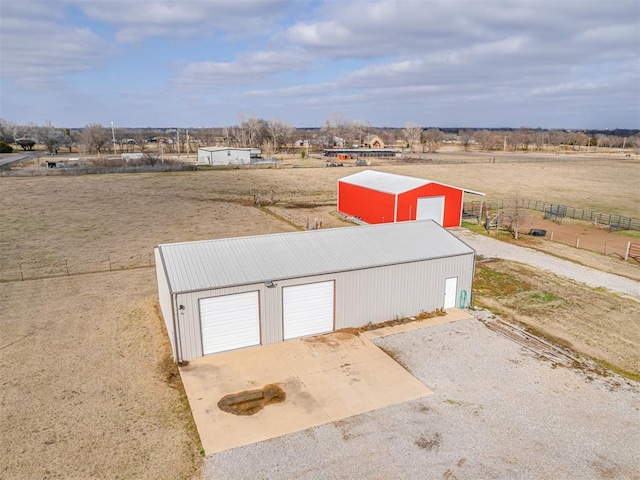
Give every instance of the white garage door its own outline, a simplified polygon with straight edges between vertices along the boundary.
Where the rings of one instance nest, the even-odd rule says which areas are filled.
[[[226,351],[260,344],[259,303],[258,291],[200,299],[200,312],[204,355]]]
[[[416,220],[425,220],[430,219],[435,221],[442,226],[444,213],[444,196],[436,196],[434,197],[430,197],[418,198],[417,203],[417,207]]]
[[[285,340],[310,335],[318,334],[333,331],[334,319],[334,281],[323,282],[293,286],[283,288],[283,331]]]

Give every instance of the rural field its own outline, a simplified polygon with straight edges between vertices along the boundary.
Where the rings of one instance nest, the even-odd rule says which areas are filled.
[[[188,172],[95,175],[1,176],[0,184],[0,299],[6,311],[0,322],[0,434],[0,478],[193,478],[201,464],[200,446],[177,371],[170,359],[170,348],[157,311],[155,273],[151,267],[153,246],[165,243],[291,231],[322,223],[323,229],[351,226],[335,215],[337,180],[362,168],[294,168],[290,166],[323,165],[322,161],[289,159],[278,169],[215,170]],[[570,282],[519,264],[499,261],[485,263],[478,271],[476,298],[485,306],[634,378],[640,374],[638,318],[639,303]],[[633,159],[595,157],[584,162],[562,156],[553,160],[505,163],[471,160],[467,163],[391,162],[369,166],[392,173],[417,176],[486,193],[489,200],[513,195],[638,218],[640,214],[637,181],[640,162]],[[524,236],[518,242],[640,281],[640,264]],[[603,231],[592,225],[567,223],[566,228],[577,228],[623,245],[631,237]],[[254,204],[258,192],[261,205]]]

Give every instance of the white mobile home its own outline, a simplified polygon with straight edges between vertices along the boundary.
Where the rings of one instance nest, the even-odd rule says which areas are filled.
[[[198,154],[197,165],[248,165],[260,158],[261,151],[259,149],[251,148],[219,147],[206,147],[198,149]]]

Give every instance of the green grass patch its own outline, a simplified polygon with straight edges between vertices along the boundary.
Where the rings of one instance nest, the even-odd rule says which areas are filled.
[[[610,363],[600,359],[594,358],[592,359],[601,366],[613,372],[636,382],[640,382],[640,373],[631,372],[621,369]]]
[[[618,231],[612,232],[616,235],[625,237],[632,238],[640,239],[640,233],[639,231],[627,230],[620,230],[622,231]]]
[[[474,296],[486,296],[496,298],[503,298],[531,290],[531,285],[524,281],[518,279],[514,276],[506,273],[497,271],[489,267],[488,264],[477,264],[476,273],[474,283]]]
[[[549,292],[544,292],[536,291],[531,294],[531,299],[539,303],[547,303],[554,302],[562,300],[562,298],[554,294]]]

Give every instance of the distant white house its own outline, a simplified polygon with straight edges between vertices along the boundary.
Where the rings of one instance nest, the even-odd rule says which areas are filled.
[[[126,162],[133,161],[138,161],[142,160],[144,156],[143,153],[122,153],[121,156],[122,160]]]
[[[261,153],[260,149],[252,148],[220,147],[204,147],[198,149],[197,165],[247,165],[258,162],[261,158]]]

